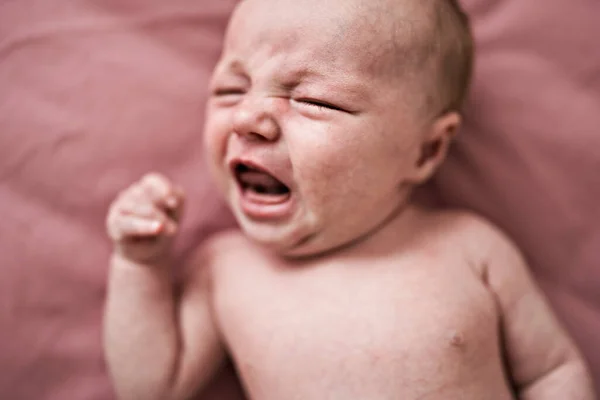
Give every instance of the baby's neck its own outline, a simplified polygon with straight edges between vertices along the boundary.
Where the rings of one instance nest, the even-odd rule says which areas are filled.
[[[312,261],[318,261],[329,258],[338,257],[353,257],[358,255],[371,254],[381,254],[398,248],[404,242],[409,239],[416,226],[426,213],[425,209],[411,200],[401,204],[385,219],[379,224],[370,230],[338,246],[321,251],[313,254],[298,256],[282,256],[286,261],[302,263]]]

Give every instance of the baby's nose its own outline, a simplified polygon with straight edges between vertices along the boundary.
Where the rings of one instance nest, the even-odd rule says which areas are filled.
[[[275,115],[275,99],[263,98],[265,99],[248,97],[239,105],[233,116],[233,132],[247,139],[266,141],[276,141],[280,135],[280,128]]]

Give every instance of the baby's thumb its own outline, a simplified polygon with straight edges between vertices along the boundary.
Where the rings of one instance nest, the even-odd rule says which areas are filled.
[[[174,221],[179,222],[182,216],[184,210],[185,202],[185,194],[182,188],[177,188],[173,189],[172,193],[168,200],[166,205],[167,207],[166,211],[169,218]]]

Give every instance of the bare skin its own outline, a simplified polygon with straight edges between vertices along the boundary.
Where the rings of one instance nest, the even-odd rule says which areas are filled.
[[[220,329],[237,365],[251,398],[262,399],[514,399],[593,399],[591,383],[579,355],[533,284],[522,260],[511,244],[490,225],[470,215],[455,213],[441,214],[413,209],[367,240],[351,248],[314,260],[284,261],[253,245],[237,233],[215,240],[213,272],[215,309]],[[232,246],[240,251],[226,253]],[[503,361],[504,351],[507,358],[506,370]]]
[[[119,394],[123,399],[185,399],[203,388],[223,361],[226,351],[231,353],[250,398],[265,399],[489,399],[594,399],[590,380],[580,356],[528,275],[524,262],[510,242],[487,223],[469,214],[427,211],[412,206],[372,236],[347,248],[314,258],[286,259],[256,245],[236,231],[210,239],[191,262],[182,297],[175,297],[169,278],[168,254],[159,257],[139,238],[168,241],[176,222],[168,217],[167,199],[179,196],[164,178],[152,174],[114,204],[111,234],[120,244],[113,260],[107,308],[107,355]],[[139,198],[139,187],[146,187],[147,199]],[[151,221],[161,221],[158,234]],[[137,211],[124,207],[137,202]],[[149,205],[153,213],[140,213]]]
[[[207,116],[206,139],[212,170],[243,231],[220,235],[206,242],[188,263],[180,289],[173,284],[170,250],[182,213],[184,194],[162,175],[150,174],[124,191],[112,205],[106,223],[115,247],[110,269],[105,326],[106,357],[118,393],[121,399],[186,399],[203,390],[230,354],[249,397],[258,400],[318,399],[495,400],[595,400],[590,378],[580,355],[533,283],[523,260],[513,245],[489,223],[468,213],[427,210],[411,202],[411,188],[427,180],[440,164],[461,118],[455,111],[431,118],[423,109],[415,82],[393,81],[374,65],[373,54],[359,51],[377,45],[377,36],[367,36],[353,2],[290,1],[245,0],[232,20],[223,57],[215,72]],[[347,46],[341,38],[353,38]],[[416,12],[410,6],[404,14]]]

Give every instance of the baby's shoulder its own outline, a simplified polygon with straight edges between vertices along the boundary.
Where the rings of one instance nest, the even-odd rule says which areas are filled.
[[[430,229],[438,231],[443,235],[454,238],[456,240],[463,241],[467,244],[474,243],[473,238],[478,245],[488,244],[491,245],[498,242],[505,241],[507,237],[494,223],[480,215],[470,211],[457,209],[450,209],[448,210],[433,211],[429,213],[428,224]]]
[[[265,255],[256,244],[252,242],[238,230],[233,229],[215,233],[204,240],[195,250],[184,267],[184,277],[189,277],[200,274],[205,276],[211,281],[230,270],[234,267],[264,264]]]
[[[202,244],[203,247],[214,249],[221,249],[222,247],[237,246],[249,246],[250,242],[244,234],[238,229],[228,229],[213,234],[206,239]]]
[[[433,229],[440,233],[440,238],[444,238],[443,242],[461,251],[467,261],[479,269],[487,269],[500,260],[520,260],[522,256],[520,251],[514,242],[504,231],[491,221],[473,212],[460,210],[447,210],[436,212],[433,216]]]
[[[259,247],[244,235],[240,230],[232,229],[215,233],[204,241],[199,248],[199,252],[206,261],[217,262],[227,259],[246,257],[253,255],[257,256],[261,253]]]

